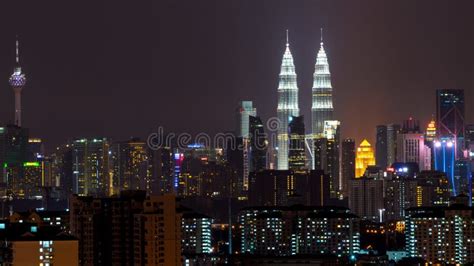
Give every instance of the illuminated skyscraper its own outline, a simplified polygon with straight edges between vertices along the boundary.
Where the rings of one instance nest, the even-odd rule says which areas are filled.
[[[327,56],[323,46],[322,29],[321,30],[321,39],[320,48],[316,60],[315,71],[313,75],[312,100],[312,130],[313,138],[319,137],[323,134],[324,128],[324,121],[333,119],[333,113],[332,90],[331,78]]]
[[[73,177],[73,192],[81,196],[106,196],[112,191],[111,187],[112,183],[109,174],[109,141],[105,138],[95,138],[91,139],[85,138],[74,140],[72,145]]]
[[[357,149],[356,158],[356,178],[359,178],[364,175],[365,169],[366,171],[367,166],[374,165],[375,165],[375,159],[373,150],[369,142],[365,139],[361,142],[361,143]]]
[[[436,128],[436,122],[432,119],[429,123],[426,130],[425,135],[425,141],[428,142],[433,142],[435,139],[437,135]]]
[[[148,156],[146,142],[140,140],[136,138],[134,138],[128,141],[117,142],[112,145],[111,154],[112,164],[112,178],[114,193],[111,194],[116,194],[121,190],[146,190],[149,194],[151,191],[151,169]]]
[[[301,172],[305,170],[305,133],[304,116],[297,117],[292,117],[289,126],[289,152],[288,156],[289,165],[289,169],[297,172]]]
[[[434,170],[440,171],[446,173],[454,196],[457,195],[457,189],[455,185],[454,175],[455,165],[455,150],[454,146],[455,146],[453,141],[449,139],[442,139],[444,140],[434,142],[433,158],[434,164]]]
[[[261,171],[266,169],[267,159],[267,154],[268,142],[266,134],[265,136],[264,126],[262,121],[259,117],[249,116],[250,141],[249,164],[249,172]]]
[[[453,140],[456,159],[462,154],[464,139],[465,128],[464,117],[465,112],[464,99],[464,90],[460,89],[438,89],[436,93],[437,99],[436,103],[437,109],[437,119],[436,123],[438,128],[438,136],[441,138],[449,138]]]
[[[256,116],[257,112],[256,113],[256,108],[253,107],[253,105],[252,101],[240,101],[239,104],[237,111],[237,133],[238,137],[245,137],[247,138],[249,134],[249,116]]]
[[[324,124],[324,132],[321,137],[314,139],[314,168],[317,170],[322,170],[329,175],[330,181],[330,189],[332,197],[337,197],[337,194],[342,191],[343,183],[340,173],[340,122],[336,120],[327,120]]]
[[[0,171],[1,182],[7,183],[8,191],[14,197],[22,197],[20,191],[24,182],[24,170],[23,163],[27,161],[28,155],[28,129],[19,127],[15,125],[8,125],[5,127],[0,127],[0,162],[2,166],[2,171]]]
[[[402,162],[406,163],[411,162],[417,163],[421,171],[422,170],[431,170],[431,149],[425,145],[424,134],[420,132],[419,121],[410,117],[409,119],[404,121],[403,127],[397,137],[397,162]]]
[[[26,83],[26,77],[24,73],[22,73],[22,70],[19,61],[19,43],[17,38],[16,43],[16,65],[12,74],[9,79],[9,83],[10,85],[13,89],[15,96],[15,113],[14,124],[17,126],[21,127],[21,94],[22,90]]]
[[[277,166],[279,170],[288,170],[288,148],[289,150],[288,129],[289,121],[291,116],[299,117],[298,96],[297,77],[292,55],[290,51],[288,39],[288,30],[287,32],[287,39],[286,48],[283,57],[280,74],[279,75],[278,100],[277,115],[280,123],[277,134],[278,158],[278,164]]]
[[[237,111],[237,136],[242,143],[242,148],[238,148],[235,152],[242,153],[241,158],[242,161],[238,164],[243,167],[238,167],[237,172],[238,170],[239,179],[238,184],[239,190],[246,191],[248,190],[248,180],[250,169],[250,153],[251,147],[250,140],[251,136],[250,127],[250,117],[255,117],[257,114],[256,108],[253,107],[252,101],[240,101]]]
[[[43,165],[39,162],[23,162],[24,173],[24,177],[22,181],[19,185],[17,197],[18,196],[22,198],[31,199],[38,198],[43,195],[41,189],[44,185],[44,169]]]

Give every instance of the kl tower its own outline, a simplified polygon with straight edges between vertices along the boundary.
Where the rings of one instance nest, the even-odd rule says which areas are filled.
[[[26,83],[26,77],[24,73],[22,73],[21,67],[19,61],[19,44],[18,39],[17,37],[16,44],[16,65],[12,74],[9,79],[9,83],[10,85],[13,89],[15,97],[15,113],[14,124],[19,127],[21,127],[21,94],[22,90]]]

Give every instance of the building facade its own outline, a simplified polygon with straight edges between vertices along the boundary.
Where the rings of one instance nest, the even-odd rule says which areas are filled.
[[[448,207],[424,207],[408,209],[405,222],[406,228],[406,247],[409,257],[420,257],[425,260],[430,264],[450,264],[463,265],[474,261],[474,224],[472,208],[468,207],[467,204],[455,203]]]
[[[381,179],[363,177],[361,178],[356,178],[351,180],[350,183],[349,208],[357,215],[362,218],[377,221],[381,220],[383,218],[381,212],[384,208],[384,181]]]
[[[341,256],[349,256],[359,252],[359,219],[346,208],[328,207],[307,207],[300,205],[299,206],[272,208],[274,207],[252,207],[244,209],[240,212],[238,216],[240,231],[240,250],[242,254],[274,256],[286,256],[308,254],[321,254]]]
[[[373,150],[370,144],[367,140],[364,139],[361,143],[357,149],[355,165],[355,177],[358,178],[364,175],[365,171],[368,166],[372,166],[375,165],[375,159]]]
[[[438,128],[438,136],[441,138],[448,138],[453,140],[456,158],[460,157],[464,146],[465,120],[464,89],[438,89],[436,92],[436,115],[437,117],[436,124]]]
[[[304,116],[300,116],[296,117],[292,116],[290,120],[288,131],[289,133],[289,141],[288,162],[289,170],[297,172],[301,172],[305,171],[306,167],[305,162],[306,164],[305,147],[305,133]]]
[[[72,144],[73,182],[73,193],[83,196],[105,196],[110,194],[112,183],[110,179],[109,168],[109,141],[105,138],[84,138],[74,140]]]
[[[137,138],[134,138],[127,141],[116,142],[112,144],[111,151],[111,170],[112,178],[111,176],[113,192],[112,190],[110,194],[116,194],[123,190],[145,190],[150,194],[152,187],[152,179],[151,181],[152,173],[151,164],[149,158],[150,158],[146,143]]]

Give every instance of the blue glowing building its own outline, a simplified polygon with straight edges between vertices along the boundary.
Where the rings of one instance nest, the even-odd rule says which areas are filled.
[[[457,195],[457,190],[456,183],[454,178],[455,162],[455,147],[454,142],[450,139],[442,139],[434,142],[433,160],[434,162],[434,170],[440,171],[446,173],[447,177],[451,186],[453,195]]]

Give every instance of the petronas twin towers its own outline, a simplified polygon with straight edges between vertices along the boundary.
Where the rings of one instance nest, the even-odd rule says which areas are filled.
[[[288,34],[287,30],[287,37],[286,48],[284,53],[279,77],[277,114],[280,124],[277,134],[278,157],[277,164],[278,170],[289,170],[288,159],[289,148],[288,133],[288,125],[293,117],[299,116],[297,76],[295,70],[294,61],[289,47]],[[324,130],[324,121],[333,119],[332,88],[328,61],[326,53],[323,46],[322,33],[321,29],[321,39],[320,48],[316,58],[315,71],[313,77],[311,118],[312,128],[310,139],[311,140],[322,135]],[[314,167],[311,159],[310,164],[310,168]]]

